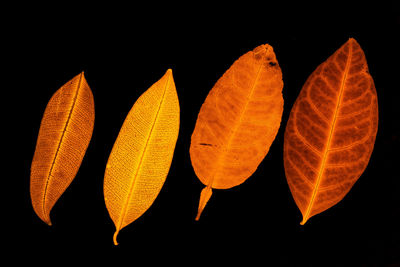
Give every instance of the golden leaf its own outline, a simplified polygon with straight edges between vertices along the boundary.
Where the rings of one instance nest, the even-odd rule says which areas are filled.
[[[33,207],[37,215],[46,223],[51,225],[51,221],[49,215],[52,208],[56,202],[70,184],[75,177],[84,156],[92,135],[94,124],[94,102],[92,93],[82,72],[64,85],[52,96],[45,110],[41,123],[37,142],[31,168],[30,192]]]
[[[348,192],[364,171],[368,163],[374,146],[378,125],[378,107],[377,96],[373,80],[368,71],[368,67],[364,53],[356,40],[351,38],[346,43],[316,69],[310,76],[304,85],[291,111],[285,132],[284,143],[284,164],[287,181],[295,201],[303,216],[302,225],[313,215],[320,213],[338,203]]]
[[[120,230],[140,217],[152,204],[162,188],[170,168],[179,131],[179,123],[180,111],[178,97],[170,68],[162,78],[141,95],[128,114],[119,133],[107,163],[104,181],[104,196],[107,209],[116,227],[115,233],[113,237],[114,245],[118,244],[116,239]]]
[[[257,47],[239,58],[224,74],[217,82],[208,95],[200,110],[191,140],[190,155],[193,167],[197,176],[206,187],[202,190],[196,220],[198,220],[212,193],[212,188],[225,189],[241,184],[254,173],[260,163],[267,154],[272,143],[279,129],[283,110],[282,88],[283,88],[282,74],[272,47],[267,44]]]

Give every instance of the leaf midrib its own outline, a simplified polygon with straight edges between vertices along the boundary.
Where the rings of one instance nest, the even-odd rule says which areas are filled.
[[[46,212],[46,208],[45,204],[47,193],[49,181],[53,171],[59,152],[65,134],[72,116],[72,113],[74,109],[81,84],[82,78],[83,73],[81,73],[78,81],[76,93],[75,93],[71,108],[68,114],[68,116],[59,141],[50,169],[48,176],[47,176],[43,195],[42,204],[43,213],[45,217],[47,217]]]
[[[122,223],[123,222],[126,215],[127,209],[128,204],[132,196],[134,187],[139,171],[141,168],[142,162],[148,146],[149,141],[151,138],[153,131],[154,127],[156,124],[163,101],[164,103],[165,94],[169,85],[170,77],[170,75],[169,75],[165,85],[164,91],[160,101],[156,115],[149,133],[147,137],[145,145],[142,153],[140,156],[139,162],[135,173],[130,185],[128,195],[122,207],[121,215],[119,218],[119,220],[117,228],[115,235],[118,234],[119,230],[121,229]]]
[[[317,193],[322,179],[322,175],[325,169],[326,165],[327,157],[329,153],[333,134],[335,130],[336,122],[338,117],[338,113],[342,100],[343,93],[349,69],[352,56],[352,47],[349,43],[349,52],[344,71],[338,98],[330,130],[327,143],[323,155],[323,157],[316,181],[316,183],[312,193],[311,199],[309,203],[305,214],[301,223],[303,225],[308,219],[312,209],[315,199]]]
[[[221,159],[225,157],[226,154],[229,149],[234,136],[235,136],[237,130],[238,130],[239,126],[242,122],[244,114],[246,113],[247,107],[252,97],[254,90],[259,79],[260,74],[262,69],[262,63],[260,63],[257,70],[256,76],[250,90],[250,92],[247,98],[247,100],[238,119],[238,120],[230,134],[228,140],[224,146],[224,149],[222,149],[222,152],[218,158],[216,163],[216,167],[213,175],[212,175],[210,180],[206,186],[210,188],[212,188],[212,186],[214,179],[219,167]]]

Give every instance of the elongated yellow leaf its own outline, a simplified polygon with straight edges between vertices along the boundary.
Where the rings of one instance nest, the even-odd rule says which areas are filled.
[[[33,207],[37,215],[46,223],[51,225],[49,214],[53,206],[75,177],[91,138],[94,125],[94,102],[92,93],[88,85],[82,72],[64,85],[52,96],[47,106],[42,119],[37,142],[31,168],[30,192]]]
[[[120,230],[140,217],[153,203],[160,191],[164,183],[170,167],[178,135],[180,111],[178,98],[171,70],[169,69],[164,76],[144,93],[133,106],[123,124],[108,160],[105,173],[104,184],[104,194],[106,206],[111,218],[116,226],[116,230],[113,238],[114,244],[118,244],[116,239]]]

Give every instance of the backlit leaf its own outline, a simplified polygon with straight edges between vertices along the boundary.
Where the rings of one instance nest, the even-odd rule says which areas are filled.
[[[201,193],[196,221],[198,220],[212,193],[212,188],[219,189],[227,189],[241,184],[254,173],[260,163],[267,154],[280,126],[283,107],[282,89],[283,87],[282,74],[272,47],[267,44],[260,46],[238,58],[217,82],[208,95],[200,110],[193,134],[191,138],[190,155],[193,167],[198,178],[206,186]]]
[[[31,168],[30,192],[33,207],[37,215],[46,223],[51,225],[49,214],[53,206],[75,177],[85,153],[91,138],[94,125],[94,102],[92,93],[88,85],[82,72],[64,85],[52,96],[45,110],[43,118],[41,123],[37,142]]]
[[[295,201],[303,216],[302,225],[314,215],[322,212],[338,203],[348,192],[364,171],[369,161],[373,149],[378,126],[378,107],[377,96],[373,80],[369,72],[364,52],[356,41],[351,38],[312,73],[304,85],[291,111],[285,132],[284,143],[284,163],[287,181]]]
[[[170,168],[179,131],[180,109],[176,90],[171,70],[168,70],[162,78],[143,93],[133,106],[126,118],[115,142],[106,167],[104,182],[104,194],[106,206],[111,218],[116,226],[116,230],[113,239],[117,246],[117,236],[120,230],[140,217],[152,204],[158,195],[164,183]]]

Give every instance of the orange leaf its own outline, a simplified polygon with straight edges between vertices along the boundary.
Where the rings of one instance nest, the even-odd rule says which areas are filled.
[[[303,216],[302,225],[313,215],[320,213],[338,203],[348,192],[364,171],[368,163],[373,149],[378,126],[378,109],[377,96],[373,80],[369,73],[364,53],[356,40],[351,38],[313,72],[305,83],[291,111],[285,132],[284,141],[284,163],[287,181],[295,201]]]
[[[37,142],[31,168],[30,192],[33,207],[37,215],[46,223],[51,225],[49,214],[53,206],[75,177],[91,138],[94,125],[94,102],[92,93],[82,72],[64,85],[52,96],[45,110],[41,123]]]
[[[198,220],[211,195],[211,188],[226,189],[241,184],[254,173],[260,163],[266,155],[279,129],[283,110],[282,90],[283,86],[281,70],[271,46],[266,44],[257,47],[239,58],[224,74],[217,82],[208,95],[200,110],[191,140],[190,153],[192,164],[197,176],[205,186],[201,194],[196,220]]]
[[[111,218],[116,226],[116,230],[113,239],[117,246],[117,236],[120,230],[137,219],[152,205],[159,193],[167,177],[172,160],[179,131],[180,110],[178,98],[171,70],[168,70],[163,77],[140,96],[128,114],[123,124],[108,160],[104,180],[104,194],[106,206]]]

